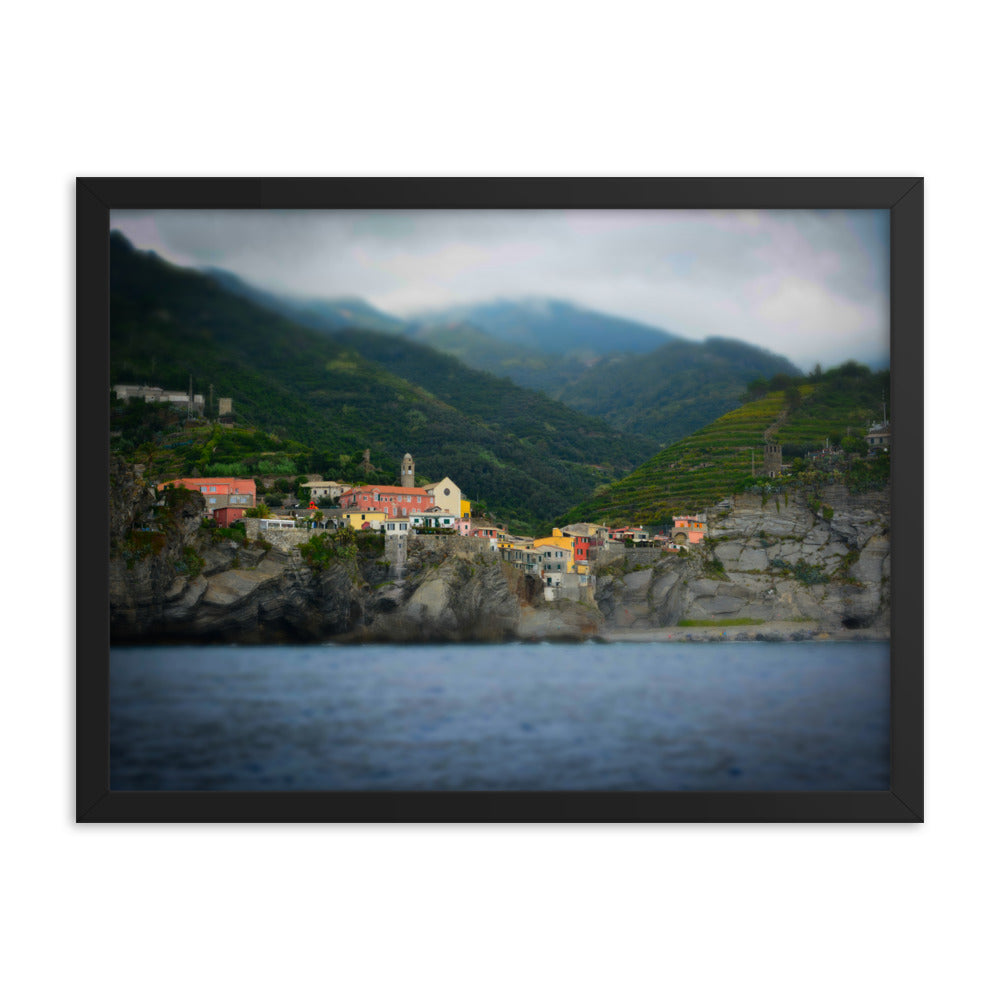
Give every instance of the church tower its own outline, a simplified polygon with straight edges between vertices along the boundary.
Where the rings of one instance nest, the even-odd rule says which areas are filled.
[[[407,452],[403,458],[401,466],[400,485],[404,488],[415,488],[414,462],[412,456]]]

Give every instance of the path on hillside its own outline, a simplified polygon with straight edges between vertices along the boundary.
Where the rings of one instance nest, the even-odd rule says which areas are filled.
[[[772,443],[772,437],[781,426],[787,421],[789,413],[788,407],[779,412],[775,420],[764,432],[763,436],[766,443]]]

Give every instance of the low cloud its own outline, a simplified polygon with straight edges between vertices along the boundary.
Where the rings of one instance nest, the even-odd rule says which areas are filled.
[[[324,297],[359,296],[389,312],[404,316],[423,310],[497,298],[552,297],[649,323],[694,339],[715,336],[739,338],[788,356],[802,367],[834,364],[850,358],[878,366],[888,361],[888,212],[879,211],[505,211],[196,211],[114,212],[111,221],[139,247],[151,249],[180,264],[221,267],[274,292]]]

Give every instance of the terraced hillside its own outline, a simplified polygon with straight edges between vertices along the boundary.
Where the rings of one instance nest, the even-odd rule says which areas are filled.
[[[618,483],[598,488],[589,499],[566,513],[563,522],[598,521],[614,525],[630,523],[659,524],[676,515],[697,513],[745,487],[753,473],[762,474],[765,440],[772,440],[784,446],[786,459],[821,447],[828,438],[834,445],[864,433],[865,426],[880,413],[882,392],[887,392],[889,373],[873,373],[862,366],[850,363],[811,382],[799,381],[739,407],[663,450]]]

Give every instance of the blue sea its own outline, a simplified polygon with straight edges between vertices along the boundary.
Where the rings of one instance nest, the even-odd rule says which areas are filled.
[[[889,782],[889,643],[725,643],[557,644],[116,648],[111,651],[111,789],[120,790],[882,790]]]

